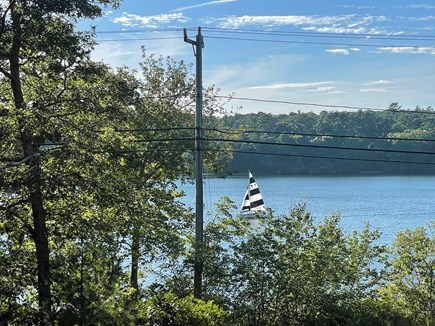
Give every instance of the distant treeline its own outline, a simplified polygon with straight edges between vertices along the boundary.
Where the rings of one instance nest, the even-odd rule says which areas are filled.
[[[435,111],[430,107],[423,109],[418,107],[414,110],[404,111],[395,102],[385,111],[362,110],[337,112],[325,111],[318,113],[293,113],[276,115],[267,113],[238,114],[222,117],[222,123],[228,131],[242,130],[233,146],[234,156],[227,168],[228,173],[239,173],[251,169],[257,173],[274,174],[319,174],[332,175],[355,174],[435,174]]]

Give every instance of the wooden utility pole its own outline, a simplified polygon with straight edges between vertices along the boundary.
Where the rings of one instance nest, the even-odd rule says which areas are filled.
[[[203,261],[202,255],[203,235],[203,159],[202,140],[203,136],[202,121],[202,50],[204,46],[203,37],[201,34],[201,28],[198,26],[198,32],[195,41],[188,38],[186,29],[184,29],[184,41],[187,43],[192,44],[196,58],[196,108],[195,115],[196,119],[195,132],[195,166],[196,188],[196,216],[195,223],[196,227],[195,238],[195,252],[194,275],[194,295],[197,299],[201,297],[202,287]]]

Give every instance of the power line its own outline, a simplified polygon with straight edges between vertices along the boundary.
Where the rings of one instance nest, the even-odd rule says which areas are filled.
[[[389,137],[366,136],[348,135],[329,134],[311,133],[292,132],[278,131],[249,130],[226,129],[204,128],[204,130],[230,134],[261,134],[284,135],[291,135],[311,137],[326,137],[337,138],[360,139],[383,140],[392,141],[390,140],[399,141],[405,141],[428,142],[435,142],[435,139],[413,138]]]
[[[317,107],[334,108],[352,109],[361,110],[386,111],[384,110],[386,109],[367,107],[360,107],[341,105],[335,105],[315,103],[301,102],[288,101],[282,100],[277,100],[263,99],[246,97],[224,96],[220,96],[220,95],[216,97],[222,98],[233,99],[237,100],[248,101],[268,103],[286,104],[290,105],[311,106]]]
[[[195,130],[195,128],[193,127],[168,127],[164,128],[157,128],[137,129],[116,129],[113,131],[122,133],[125,132],[151,132],[170,131],[189,130]]]
[[[372,162],[387,163],[394,163],[407,164],[428,165],[435,165],[435,162],[412,161],[392,160],[373,159],[365,158],[351,158],[331,156],[320,156],[314,155],[294,154],[278,153],[268,152],[257,152],[238,150],[224,150],[204,149],[207,151],[213,152],[234,153],[256,155],[267,155],[271,156],[292,157],[310,158],[317,159],[326,159],[337,160],[360,161]]]
[[[402,34],[398,35],[390,34],[379,34],[357,33],[345,33],[323,32],[297,31],[269,30],[247,29],[236,29],[222,28],[204,27],[203,30],[212,32],[221,33],[253,34],[265,35],[294,36],[307,36],[320,37],[343,38],[368,38],[375,39],[373,38],[397,40],[435,40],[435,35],[422,35]]]
[[[254,29],[238,29],[207,27],[202,27],[202,31],[205,32],[238,34],[259,35],[288,36],[308,36],[319,37],[342,38],[386,39],[397,40],[435,40],[435,35],[398,34],[388,34],[350,33],[323,32],[303,31],[268,30]],[[110,30],[96,31],[95,34],[129,34],[150,33],[154,34],[158,33],[173,32],[181,32],[185,29],[189,31],[195,31],[197,27],[186,28],[164,28],[148,29]]]
[[[330,108],[339,108],[346,109],[365,110],[377,111],[390,112],[407,113],[430,114],[435,114],[435,111],[428,111],[408,110],[390,109],[386,109],[370,107],[359,107],[343,105],[335,105],[315,103],[301,102],[288,101],[282,100],[276,100],[253,98],[247,97],[225,96],[218,95],[217,98],[235,99],[236,100],[248,101],[268,103],[272,103],[292,105],[308,106]]]
[[[394,141],[432,142],[435,142],[435,139],[413,138],[391,137],[365,136],[332,134],[322,133],[307,133],[297,132],[275,131],[251,130],[247,130],[207,128],[203,128],[204,131],[209,131],[228,134],[261,134],[282,135],[286,135],[312,137],[325,137],[351,139],[364,139]],[[187,130],[192,131],[196,129],[193,127],[169,127],[167,128],[134,129],[116,129],[115,132],[123,133],[128,132],[136,133],[140,132],[142,133],[168,131],[172,131]],[[177,138],[155,138],[139,139],[131,140],[134,142],[157,142],[180,141],[191,141],[196,138],[191,137],[181,137]],[[37,146],[61,146],[65,144],[62,142],[48,142],[44,143],[36,143]],[[262,142],[251,140],[246,140],[245,142],[269,144],[273,145],[276,144],[282,145],[286,143],[274,143]],[[231,141],[236,142],[241,140],[218,139],[221,141]],[[430,152],[415,152],[418,154],[433,154]],[[290,144],[293,146],[301,146],[304,144]],[[212,138],[204,138],[204,140],[216,140]],[[411,151],[403,151],[407,153],[414,153]],[[100,133],[103,131],[95,131]]]
[[[145,139],[138,139],[133,141],[139,143],[144,142],[162,142],[181,141],[193,141],[197,138],[191,137],[184,137],[182,138],[163,138]],[[202,139],[204,139],[203,137]]]
[[[329,38],[360,39],[371,40],[369,39],[386,40],[390,40],[394,41],[398,40],[417,41],[435,41],[435,35],[428,35],[396,34],[398,35],[390,34],[379,34],[357,33],[345,33],[321,32],[299,31],[269,30],[240,29],[205,27],[201,29],[207,32],[216,33],[231,34],[254,35],[279,36],[296,37],[308,37]],[[142,29],[97,31],[95,35],[104,34],[134,34],[153,33],[151,34],[174,32],[182,32],[184,28],[160,28],[158,29]],[[186,28],[192,31],[197,28]]]
[[[354,151],[377,152],[408,154],[431,155],[435,155],[435,152],[413,151],[386,149],[367,148],[353,147],[329,146],[323,145],[305,144],[283,143],[270,142],[264,141],[242,140],[232,140],[220,138],[204,138],[205,141],[224,142],[240,143],[245,144],[268,145],[277,146],[294,147],[307,148],[326,149],[345,150]]]
[[[160,28],[156,29],[140,29],[120,30],[115,30],[97,31],[96,34],[126,34],[137,33],[135,34],[142,33],[151,33],[156,34],[154,33],[171,32],[182,32],[184,28]],[[193,28],[189,29],[188,27],[188,30],[193,30]]]
[[[97,40],[97,43],[104,42],[115,42],[134,41],[141,41],[160,40],[165,40],[178,39],[182,39],[182,37],[157,37],[153,38],[151,37],[149,38],[132,38],[114,39],[101,39]]]
[[[278,153],[261,151],[227,150],[204,148],[204,152],[221,152],[258,155],[263,155],[287,157],[295,157],[308,158],[341,160],[374,162],[412,164],[431,165],[435,165],[435,162],[414,161],[394,160],[377,159],[348,157],[326,156],[299,154]],[[327,149],[350,150],[356,151],[381,152],[409,154],[415,154],[434,155],[435,153],[431,152],[411,151],[380,149],[356,148],[349,147],[329,146],[294,144],[253,141],[218,139],[204,138],[205,141],[246,143],[251,144],[276,145],[306,148]],[[162,148],[148,149],[113,149],[90,151],[95,154],[102,154],[106,153],[111,154],[127,154],[153,152],[176,152],[175,150]],[[186,140],[191,141],[195,138],[164,138],[160,139],[146,139],[136,140],[136,142],[141,142],[186,141]],[[185,148],[182,150],[194,152],[194,148]]]
[[[330,33],[298,31],[272,31],[260,30],[238,29],[223,29],[210,27],[203,30],[213,33],[227,33],[245,35],[259,35],[270,36],[295,37],[325,38],[336,39],[352,39],[356,40],[360,39],[367,40],[405,41],[435,41],[435,36],[431,35],[424,35],[422,36],[414,35],[370,34],[342,33]],[[279,43],[288,43],[297,44],[320,45],[346,46],[379,47],[430,47],[434,44],[429,45],[419,44],[385,44],[351,43],[323,42],[302,41],[294,40],[288,40],[267,39],[253,38],[231,37],[206,35],[207,38],[216,39],[247,41]],[[98,31],[95,35],[120,34],[136,34],[153,33],[151,34],[174,32],[180,32],[184,29],[178,28],[169,28],[165,29],[146,29]],[[99,39],[98,42],[150,41],[155,40],[160,40],[181,39],[182,35],[178,37],[157,37],[135,38]],[[194,30],[192,27],[188,30]]]
[[[410,48],[421,47],[425,45],[416,45],[406,44],[396,45],[374,44],[350,43],[328,42],[322,42],[300,41],[281,40],[273,39],[248,38],[236,37],[204,36],[204,37],[214,39],[230,40],[245,41],[259,42],[274,43],[285,43],[296,44],[319,45],[327,45],[340,46],[363,47],[388,47],[393,48],[412,47]]]

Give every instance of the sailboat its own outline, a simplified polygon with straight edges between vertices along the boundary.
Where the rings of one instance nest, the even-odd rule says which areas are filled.
[[[242,204],[240,210],[240,215],[250,218],[260,217],[266,213],[266,208],[259,188],[250,170],[249,172],[249,184],[243,199]]]

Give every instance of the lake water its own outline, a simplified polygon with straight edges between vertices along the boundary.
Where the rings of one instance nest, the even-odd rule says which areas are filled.
[[[316,218],[320,219],[333,213],[341,213],[341,225],[346,232],[362,229],[366,221],[374,228],[379,228],[382,233],[381,242],[388,244],[392,243],[397,232],[408,228],[412,229],[419,226],[426,226],[428,222],[435,221],[435,176],[360,176],[338,177],[311,177],[301,176],[267,177],[256,174],[255,178],[263,196],[266,206],[272,209],[277,215],[286,214],[298,203],[306,203],[308,209]],[[248,177],[233,177],[224,179],[212,178],[204,178],[204,193],[205,221],[209,217],[206,211],[213,211],[213,206],[222,196],[227,196],[239,206],[242,201],[248,182]],[[182,200],[187,205],[195,207],[195,185],[182,185],[187,196]]]

